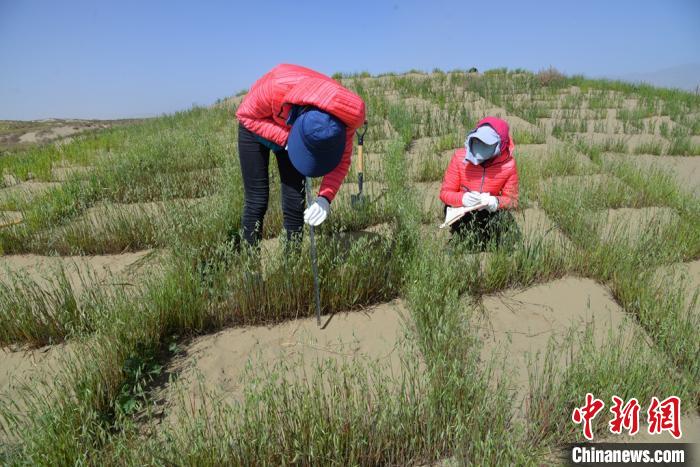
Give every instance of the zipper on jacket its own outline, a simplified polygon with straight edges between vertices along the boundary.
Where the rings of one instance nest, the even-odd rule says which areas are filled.
[[[481,181],[480,190],[478,191],[482,192],[485,179],[486,166],[483,164],[481,164],[482,170],[482,177]],[[503,160],[496,163],[493,163],[489,164],[489,167],[502,164],[508,161],[513,156],[509,156],[509,157]]]

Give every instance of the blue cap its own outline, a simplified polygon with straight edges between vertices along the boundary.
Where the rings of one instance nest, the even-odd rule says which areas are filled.
[[[309,109],[300,115],[293,123],[288,139],[287,148],[291,163],[302,175],[309,177],[319,177],[327,174],[337,167],[341,160],[346,141],[346,127],[341,121],[331,114],[315,109]]]
[[[465,142],[466,151],[466,155],[465,159],[476,165],[480,164],[500,153],[500,138],[496,131],[488,124],[484,124],[469,133]]]

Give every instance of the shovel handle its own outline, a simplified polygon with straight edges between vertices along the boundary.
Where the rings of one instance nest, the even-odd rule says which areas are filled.
[[[363,145],[360,144],[358,147],[357,157],[358,167],[358,173],[363,173],[363,166],[364,168],[363,159]]]

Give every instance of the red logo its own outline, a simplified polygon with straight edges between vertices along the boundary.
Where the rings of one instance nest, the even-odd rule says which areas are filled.
[[[591,422],[599,412],[603,409],[604,405],[603,401],[595,398],[591,393],[586,393],[586,403],[584,406],[575,408],[572,414],[572,420],[577,424],[581,424],[583,421],[583,435],[589,440],[593,440],[593,435],[591,426]]]
[[[649,425],[648,430],[648,434],[659,434],[667,430],[675,439],[679,439],[682,434],[680,424],[680,399],[675,396],[671,396],[660,402],[657,397],[652,397],[652,401],[647,412]]]
[[[629,435],[635,435],[639,430],[639,414],[640,406],[636,398],[631,399],[623,406],[623,400],[616,396],[612,396],[613,404],[609,411],[614,414],[614,418],[609,423],[609,429],[611,433],[617,434],[621,434],[623,429],[628,431]]]
[[[656,397],[652,397],[651,402],[647,411],[648,433],[653,435],[668,431],[676,440],[682,436],[680,415],[681,411],[680,407],[681,401],[677,396],[671,396],[661,401]],[[614,434],[622,434],[626,430],[630,436],[639,433],[639,422],[640,404],[635,397],[626,402],[620,397],[613,395],[611,399],[613,403],[609,411],[614,415],[608,423],[609,431]],[[588,440],[593,440],[592,421],[602,410],[605,405],[603,401],[594,397],[592,393],[587,393],[584,406],[574,408],[571,417],[574,424],[582,424],[583,436]]]

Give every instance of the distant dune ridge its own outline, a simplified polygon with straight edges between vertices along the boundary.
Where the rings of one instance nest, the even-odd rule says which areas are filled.
[[[611,76],[611,78],[632,82],[641,82],[661,87],[677,88],[693,92],[697,91],[700,84],[700,63],[689,64],[681,65],[650,72],[631,73],[615,76]]]

